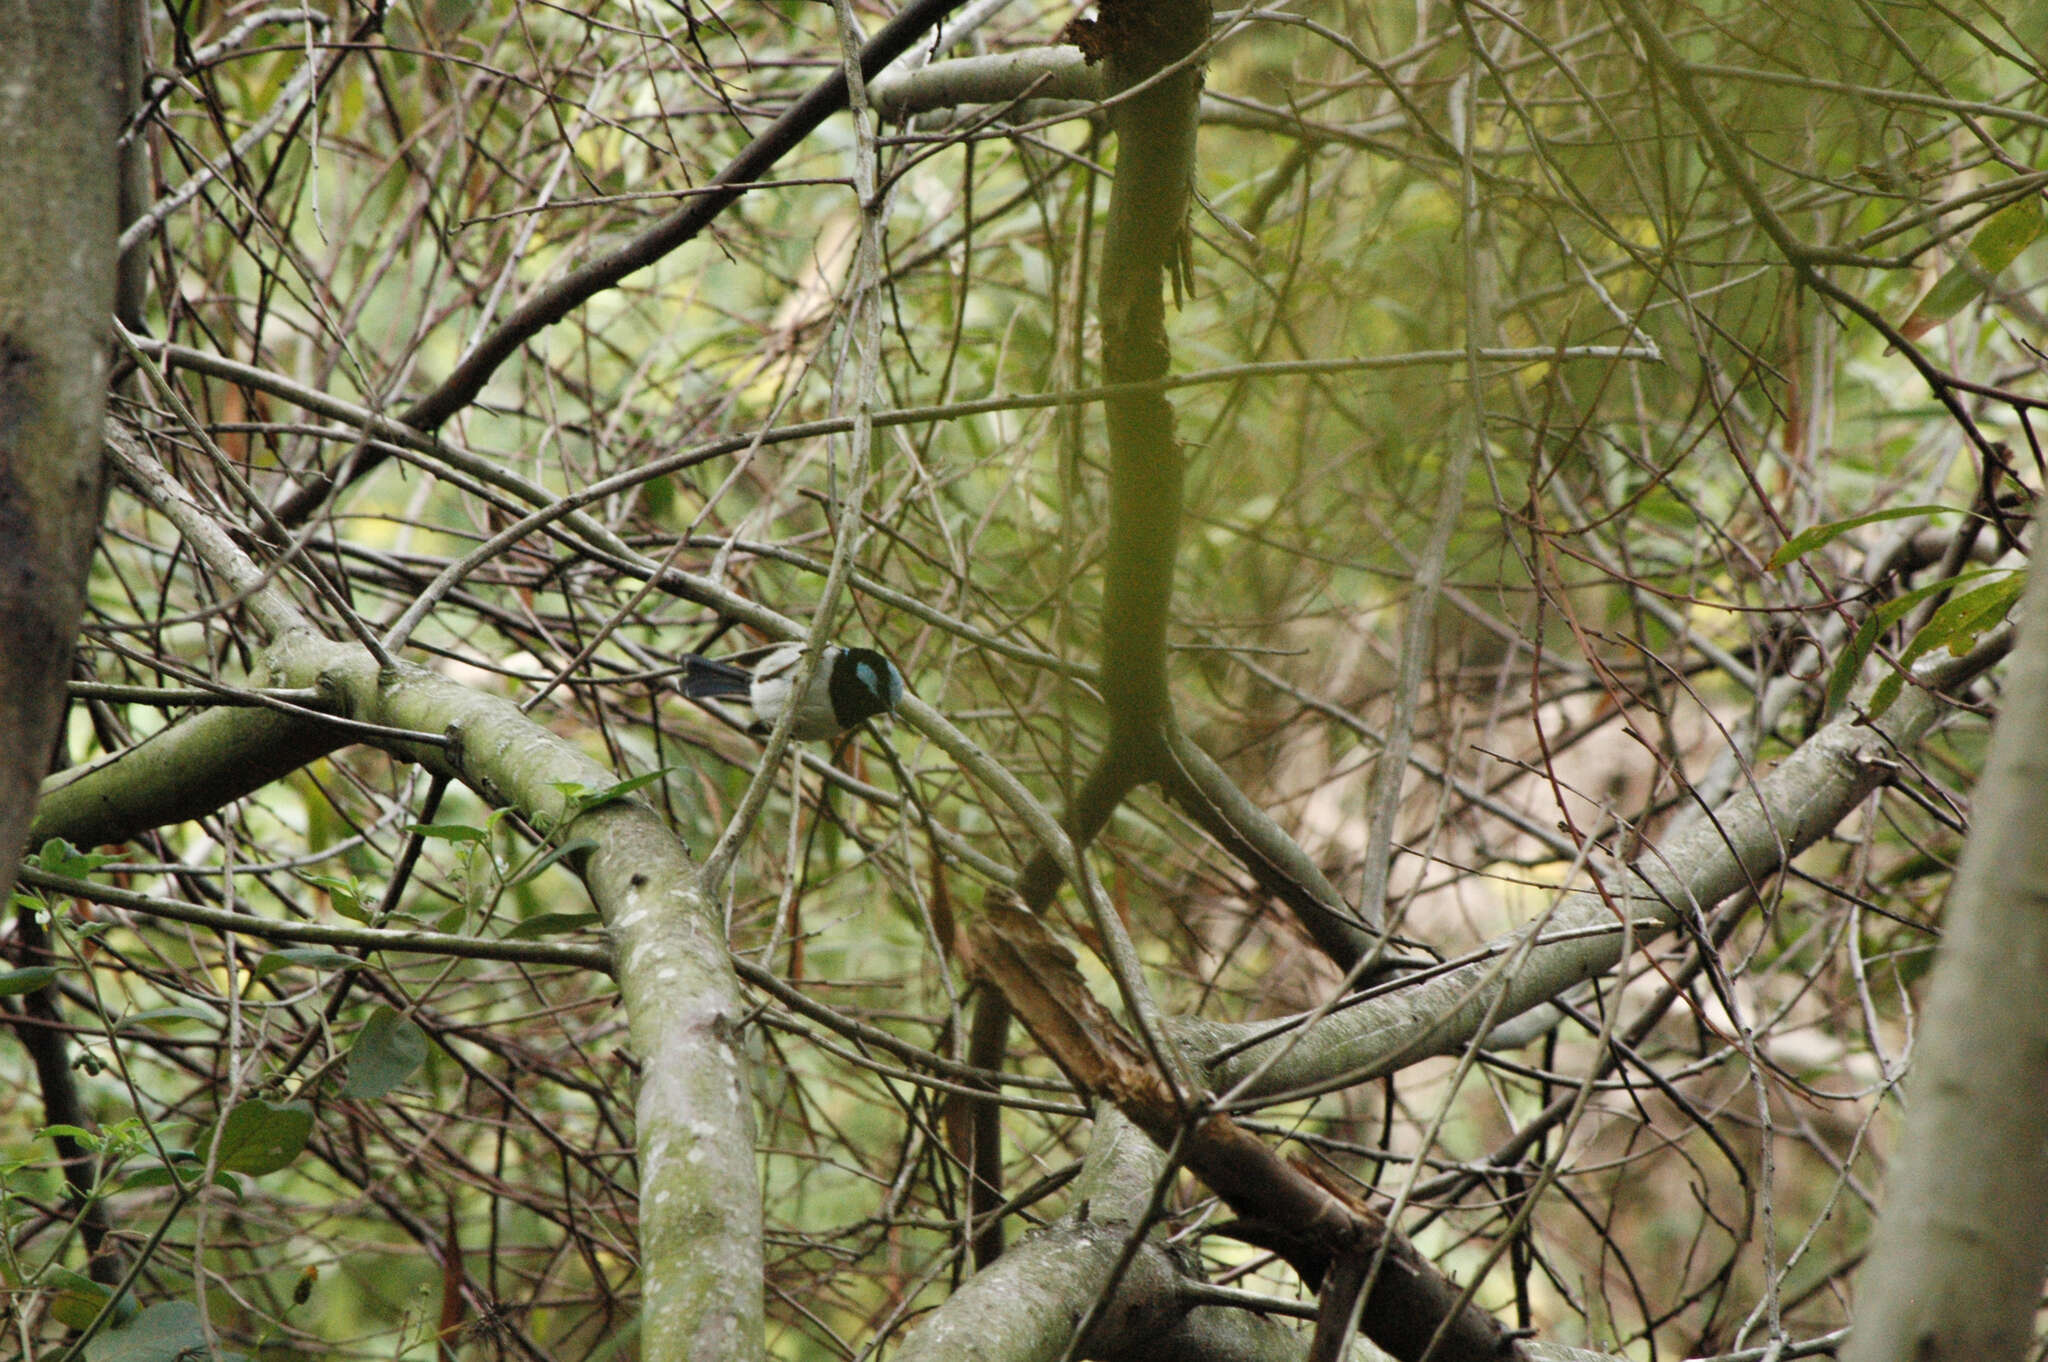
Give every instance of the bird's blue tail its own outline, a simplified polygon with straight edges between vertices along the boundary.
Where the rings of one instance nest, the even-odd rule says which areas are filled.
[[[746,670],[702,656],[688,654],[684,659],[684,670],[680,688],[685,697],[696,699],[727,698],[736,697],[744,699],[750,696],[752,677]]]

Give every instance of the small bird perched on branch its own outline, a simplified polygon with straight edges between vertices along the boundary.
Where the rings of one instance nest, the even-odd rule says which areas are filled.
[[[894,664],[876,650],[827,645],[804,695],[798,701],[791,735],[800,740],[832,739],[875,715],[893,711],[906,691],[903,677]],[[717,659],[692,654],[685,657],[681,692],[690,699],[744,699],[755,713],[754,731],[765,733],[777,723],[791,703],[791,688],[804,651],[801,643],[783,643],[739,652]]]

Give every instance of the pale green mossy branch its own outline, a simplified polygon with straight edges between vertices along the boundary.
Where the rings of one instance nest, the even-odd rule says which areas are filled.
[[[45,781],[26,844],[36,848],[55,836],[82,848],[124,842],[148,830],[200,818],[281,778],[352,741],[341,729],[275,709],[214,707],[183,717],[120,753],[54,774]]]
[[[237,594],[270,641],[262,654],[263,684],[315,689],[331,716],[418,738],[381,737],[378,748],[457,780],[561,842],[588,844],[566,861],[582,878],[605,924],[634,1050],[644,1069],[636,1103],[643,1286],[642,1338],[651,1355],[715,1359],[753,1356],[761,1341],[764,1270],[752,1110],[739,1031],[743,1008],[716,907],[702,892],[686,848],[653,809],[635,797],[608,797],[619,776],[503,700],[403,662],[381,667],[361,645],[336,643],[321,634],[281,589],[134,439],[111,439],[108,453],[121,477],[174,525],[227,590]],[[65,822],[66,809],[100,817],[147,762],[183,759],[186,779],[228,777],[230,760],[254,761],[267,741],[283,752],[271,764],[340,746],[352,734],[314,719],[263,711],[214,709],[170,725],[162,737],[59,782],[38,831],[90,846],[92,834]],[[211,738],[230,748],[226,760],[203,746]]]
[[[1946,655],[1919,668],[1897,702],[1873,719],[1855,702],[1770,770],[1734,793],[1712,812],[1642,854],[1632,866],[1599,866],[1599,888],[1562,892],[1544,917],[1418,979],[1407,979],[1302,1028],[1297,1020],[1245,1026],[1184,1017],[1170,1023],[1179,1041],[1193,1053],[1211,1055],[1210,1080],[1234,1100],[1271,1101],[1278,1095],[1330,1091],[1389,1074],[1430,1056],[1457,1053],[1499,1025],[1619,966],[1629,941],[1638,946],[1682,923],[1701,924],[1721,902],[1758,886],[1832,831],[1876,789],[1889,782],[1946,706],[1945,695],[1995,664],[2011,648],[2012,629],[2002,625],[1962,659]]]
[[[1102,67],[1087,65],[1078,51],[1068,47],[1044,47],[939,61],[911,71],[893,72],[869,86],[868,94],[875,112],[884,119],[901,119],[923,113],[977,104],[1002,104],[1024,99],[1099,102],[1109,91]]]
[[[1226,1025],[1183,1017],[1166,1023],[1184,1047],[1218,1055],[1211,1078],[1247,1101],[1345,1086],[1468,1046],[1486,1030],[1620,964],[1629,942],[1638,945],[1752,887],[1824,837],[1892,775],[1946,706],[1942,695],[1989,668],[2010,648],[2011,630],[2001,628],[1966,657],[1923,666],[1897,703],[1873,721],[1853,707],[1711,813],[1629,866],[1605,871],[1604,892],[1566,893],[1541,923],[1508,935],[1422,979],[1403,982],[1302,1029],[1294,1024]],[[1200,1311],[1203,1288],[1178,1272],[1153,1240],[1139,1240],[1143,1194],[1163,1166],[1161,1151],[1112,1116],[1098,1120],[1078,1193],[1087,1209],[1041,1230],[974,1278],[904,1343],[905,1359],[948,1357],[961,1338],[1003,1338],[1027,1347],[1021,1355],[1058,1356],[1059,1345],[1042,1334],[1044,1319],[1068,1306],[1084,1309],[1105,1292],[1120,1262],[1124,1272],[1097,1324],[1097,1340],[1126,1338],[1133,1321],[1155,1338],[1194,1339],[1220,1327],[1233,1332],[1230,1357],[1300,1357],[1301,1336],[1272,1320],[1252,1324],[1240,1310]],[[1603,1354],[1526,1342],[1532,1359],[1598,1358]],[[1161,1293],[1178,1281],[1184,1304],[1162,1312]]]

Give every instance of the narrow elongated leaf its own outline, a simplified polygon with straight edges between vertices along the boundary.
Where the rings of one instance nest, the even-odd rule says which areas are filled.
[[[1916,339],[1952,317],[1984,292],[1990,281],[2048,228],[2048,219],[2039,194],[2030,194],[1983,221],[1974,234],[1964,258],[1944,273],[1901,324],[1900,333],[1908,339]]]
[[[1831,714],[1847,697],[1881,635],[1900,621],[1923,601],[1942,592],[1955,590],[1960,584],[1982,578],[1990,570],[1986,568],[1922,586],[1884,603],[1863,620],[1851,640],[1837,657],[1831,672],[1826,694],[1826,711]]]
[[[2003,619],[2018,599],[2025,585],[2025,574],[2014,572],[1945,601],[1901,654],[1899,668],[1883,679],[1873,693],[1870,707],[1872,715],[1882,715],[1903,691],[1905,671],[1921,658],[1943,646],[1958,656],[1968,651],[1982,633]]]
[[[39,965],[0,971],[0,997],[15,996],[36,991],[55,978],[59,972],[58,966]]]
[[[528,940],[567,934],[595,924],[601,919],[595,912],[562,912],[540,914],[522,921],[507,934],[511,940]]]
[[[597,842],[588,838],[576,838],[562,845],[550,848],[509,883],[508,888],[516,888],[531,881],[555,863],[565,857],[595,849]]]
[[[423,837],[459,843],[480,843],[488,840],[488,833],[482,828],[464,824],[418,824],[410,826],[407,830]]]
[[[1780,569],[1849,531],[1871,523],[1949,512],[1955,509],[1936,505],[1914,505],[1874,511],[1846,519],[1809,527],[1797,533],[1772,554],[1767,565],[1772,570]]]
[[[218,1014],[206,1008],[195,1006],[175,1006],[145,1010],[130,1014],[120,1019],[116,1026],[117,1031],[130,1031],[146,1027],[155,1027],[174,1021],[194,1021],[210,1025],[218,1025],[221,1019]]]
[[[267,953],[252,966],[250,973],[253,979],[264,978],[288,968],[300,967],[324,970],[362,968],[365,962],[353,956],[324,947],[293,947],[274,950]]]

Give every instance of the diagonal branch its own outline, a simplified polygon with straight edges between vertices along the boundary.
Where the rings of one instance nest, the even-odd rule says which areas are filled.
[[[848,107],[846,71],[837,67],[791,105],[682,207],[613,251],[571,271],[536,293],[473,347],[440,386],[405,409],[397,420],[421,433],[432,433],[474,400],[498,368],[527,341],[599,293],[693,240],[747,189],[831,115]],[[867,78],[875,77],[959,4],[959,0],[914,0],[861,48],[860,69]],[[302,520],[320,506],[335,488],[362,476],[383,461],[383,452],[366,448],[335,472],[321,476],[280,502],[277,516],[288,525]]]
[[[367,649],[324,638],[234,541],[170,480],[137,441],[108,443],[125,478],[176,528],[210,569],[265,608],[257,617],[276,633],[261,657],[266,670],[286,684],[315,687],[338,715],[435,741],[380,740],[381,749],[467,785],[493,806],[510,808],[572,849],[564,861],[581,876],[606,927],[634,1051],[643,1063],[635,1120],[640,1176],[640,1237],[647,1280],[642,1331],[649,1354],[716,1361],[757,1355],[763,1320],[762,1218],[751,1105],[733,1098],[748,1069],[739,1029],[743,1010],[716,900],[704,891],[680,838],[644,800],[614,793],[618,775],[511,704],[407,663],[378,664]]]
[[[1877,788],[1887,783],[1946,706],[1944,697],[1997,663],[2011,647],[2012,630],[2007,626],[1986,634],[1975,650],[1960,659],[1944,655],[1918,668],[1898,701],[1875,718],[1856,700],[1770,771],[1630,865],[1606,868],[1593,888],[1565,893],[1542,919],[1431,971],[1359,997],[1305,1030],[1297,1019],[1260,1025],[1223,1024],[1189,1016],[1172,1022],[1178,1040],[1191,1051],[1211,1055],[1211,1078],[1234,1103],[1331,1091],[1400,1070],[1424,1058],[1458,1052],[1495,1027],[1615,968],[1629,946],[1683,924],[1698,924],[1719,903],[1758,885],[1828,834]]]
[[[1483,1362],[1520,1357],[1519,1345],[1499,1321],[1478,1308],[1375,1211],[1297,1163],[1283,1159],[1227,1115],[1184,1103],[1138,1045],[1086,989],[1072,956],[1033,915],[995,896],[968,930],[975,968],[998,987],[1033,1036],[1083,1093],[1109,1101],[1162,1148],[1178,1148],[1182,1161],[1243,1219],[1232,1233],[1282,1254],[1310,1286],[1331,1291],[1325,1306],[1349,1316],[1360,1288],[1370,1279],[1372,1288],[1362,1304],[1361,1325],[1367,1336],[1400,1359],[1436,1358],[1441,1362]]]

